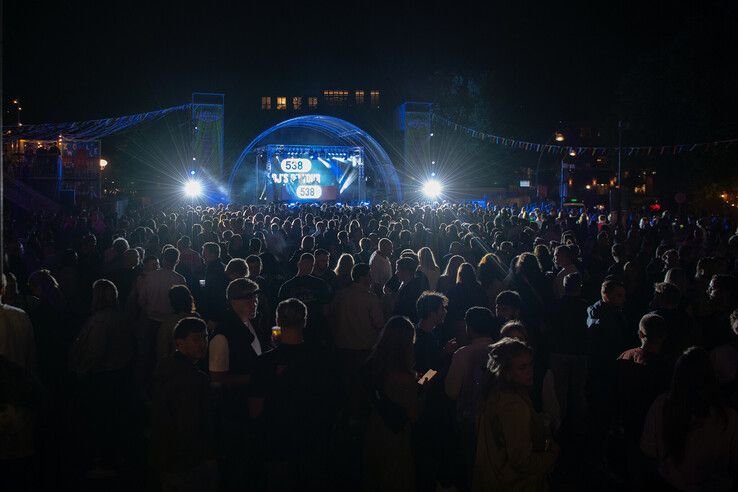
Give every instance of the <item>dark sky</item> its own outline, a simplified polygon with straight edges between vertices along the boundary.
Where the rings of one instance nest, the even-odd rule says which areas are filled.
[[[225,91],[227,114],[232,118],[247,117],[259,93],[295,90],[305,93],[328,87],[376,85],[397,98],[412,98],[424,91],[424,83],[434,71],[492,71],[498,84],[497,97],[514,101],[517,121],[536,123],[543,119],[595,120],[611,118],[622,76],[649,58],[680,64],[679,45],[693,50],[691,56],[710,66],[711,76],[724,76],[726,89],[735,92],[736,2],[710,0],[683,4],[668,1],[554,2],[467,2],[463,1],[393,2],[206,2],[37,2],[12,0],[4,2],[3,31],[3,103],[17,96],[23,101],[25,122],[73,121],[135,113],[187,102],[192,91]]]

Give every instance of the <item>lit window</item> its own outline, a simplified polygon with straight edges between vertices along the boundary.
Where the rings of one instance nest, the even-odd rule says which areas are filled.
[[[264,110],[271,110],[271,97],[269,96],[263,96],[261,99],[261,109]]]
[[[373,90],[371,91],[370,92],[370,103],[372,107],[378,107],[379,105],[379,100],[380,94],[378,90]]]
[[[309,97],[308,100],[309,109],[316,109],[318,104],[318,100],[317,97]]]
[[[287,98],[283,96],[281,96],[276,98],[277,102],[276,107],[277,110],[286,110],[287,106]]]
[[[302,97],[296,96],[298,97],[293,97],[292,100],[293,110],[299,111],[302,107]]]
[[[364,93],[363,89],[355,92],[356,104],[358,106],[364,105]]]
[[[348,101],[349,91],[345,90],[323,90],[323,97],[325,102],[330,105],[339,105],[346,104]]]

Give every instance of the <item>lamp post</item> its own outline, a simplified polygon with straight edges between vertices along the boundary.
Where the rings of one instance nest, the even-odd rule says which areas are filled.
[[[537,162],[535,175],[536,197],[538,200],[540,197],[539,172],[541,159],[546,147],[554,140],[557,142],[563,142],[565,139],[564,133],[557,131],[550,135],[548,139],[542,148]]]

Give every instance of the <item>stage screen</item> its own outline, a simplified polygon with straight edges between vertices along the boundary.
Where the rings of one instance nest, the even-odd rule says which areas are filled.
[[[279,200],[336,200],[338,196],[338,186],[337,179],[332,170],[330,164],[326,165],[317,158],[273,155],[271,180]]]
[[[271,189],[271,199],[278,201],[332,201],[342,199],[357,199],[363,192],[362,180],[363,176],[363,154],[360,148],[345,147],[270,145],[258,150],[265,159],[267,188]]]

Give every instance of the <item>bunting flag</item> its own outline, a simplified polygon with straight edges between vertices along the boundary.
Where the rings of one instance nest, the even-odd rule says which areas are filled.
[[[457,131],[461,131],[475,138],[492,142],[497,145],[501,145],[515,149],[553,154],[569,154],[573,152],[577,155],[588,153],[594,156],[617,153],[619,149],[617,146],[601,147],[573,147],[561,145],[542,144],[518,140],[485,133],[460,125],[434,113],[431,113],[433,120]],[[649,156],[653,154],[664,155],[668,154],[676,155],[688,152],[703,151],[713,151],[725,149],[738,142],[738,138],[708,142],[686,144],[639,146],[620,147],[621,152],[629,156]]]
[[[134,126],[161,118],[171,113],[191,109],[191,103],[173,107],[150,112],[113,118],[75,122],[36,124],[8,127],[4,128],[4,133],[7,138],[54,140],[61,136],[66,139],[76,139],[85,140],[102,138],[129,129]]]

